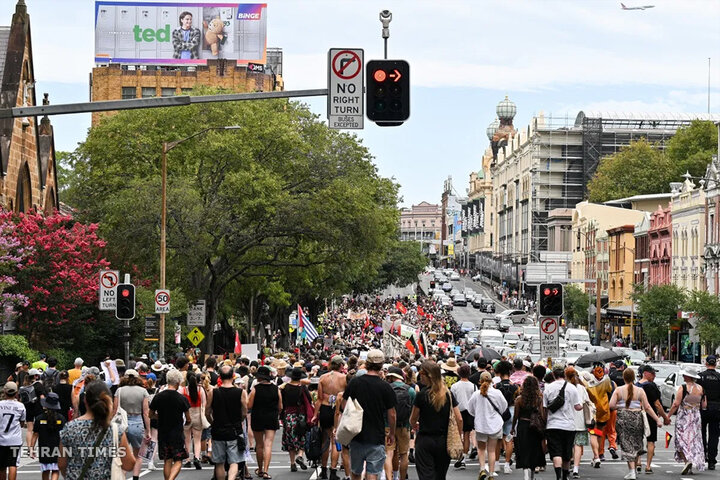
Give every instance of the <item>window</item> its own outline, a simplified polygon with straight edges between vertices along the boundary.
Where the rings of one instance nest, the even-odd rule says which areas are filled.
[[[164,97],[168,97],[175,96],[176,89],[173,87],[163,87],[161,90],[161,96]]]
[[[154,87],[142,87],[142,98],[151,98],[156,96],[156,88]]]
[[[136,87],[122,87],[122,99],[132,99],[136,98]]]

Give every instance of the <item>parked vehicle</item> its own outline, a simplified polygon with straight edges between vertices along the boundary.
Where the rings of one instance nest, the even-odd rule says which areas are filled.
[[[493,348],[499,348],[503,346],[503,334],[496,330],[484,329],[480,333],[479,340],[480,344],[484,347]]]
[[[456,306],[467,306],[467,299],[463,293],[458,293],[452,297],[453,299],[453,305]]]
[[[570,345],[576,342],[585,342],[590,343],[590,338],[589,333],[585,330],[581,329],[569,328],[565,333],[564,337],[566,342]]]
[[[655,383],[660,387],[671,374],[676,373],[681,369],[680,365],[673,363],[651,362],[646,364],[652,366],[656,370]]]
[[[499,322],[503,318],[510,318],[514,324],[520,324],[525,323],[528,316],[526,312],[522,310],[517,310],[509,309],[495,315],[495,319]]]
[[[479,336],[481,331],[479,330],[472,330],[466,333],[466,341],[470,343],[478,343]]]
[[[464,332],[469,332],[475,329],[475,325],[474,322],[468,321],[462,323],[460,329]]]
[[[679,370],[672,373],[666,377],[663,383],[659,385],[659,387],[661,394],[661,402],[664,408],[669,409],[674,401],[677,390],[684,382]]]
[[[483,305],[482,310],[486,313],[495,313],[496,309],[495,303],[488,299],[485,299]]]
[[[521,339],[524,333],[524,327],[519,325],[513,325],[508,328],[508,333],[518,333]]]
[[[504,332],[508,332],[511,326],[512,328],[513,324],[513,321],[509,318],[504,318],[500,320],[498,327],[499,331]]]
[[[442,297],[441,302],[442,307],[443,307],[448,310],[453,310],[453,304],[450,298],[446,296]]]
[[[586,341],[569,341],[566,345],[571,348],[575,350],[584,351],[582,352],[588,353],[591,346],[591,343]]]
[[[487,317],[482,320],[482,328],[485,329],[489,329],[498,330],[498,326],[496,321],[492,318],[487,318]]]
[[[483,306],[483,298],[478,294],[473,298],[471,302],[473,307],[479,309]]]
[[[539,339],[540,334],[539,329],[539,327],[535,326],[527,326],[523,327],[523,340]]]

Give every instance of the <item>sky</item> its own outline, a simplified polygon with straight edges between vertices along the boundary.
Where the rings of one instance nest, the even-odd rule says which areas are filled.
[[[439,203],[444,179],[452,175],[454,188],[460,196],[465,195],[470,173],[481,168],[481,157],[489,142],[484,131],[495,118],[495,107],[506,95],[517,104],[516,128],[525,128],[534,114],[543,113],[572,123],[580,110],[702,113],[708,110],[708,57],[710,61],[711,112],[720,113],[720,2],[713,0],[625,0],[625,6],[656,5],[650,10],[623,11],[618,1],[602,0],[328,0],[267,0],[268,47],[283,48],[285,90],[327,88],[327,53],[330,48],[363,48],[366,60],[384,58],[379,12],[387,8],[393,13],[387,57],[408,60],[411,71],[411,117],[402,127],[378,127],[366,119],[364,131],[353,131],[369,149],[381,175],[394,178],[399,184],[404,207],[424,201]],[[89,101],[89,75],[94,65],[94,2],[90,0],[26,0],[30,14],[37,100],[47,91],[53,104]],[[85,139],[90,123],[90,114],[53,117],[56,150],[72,150]],[[326,118],[326,102],[324,97],[302,99],[314,112]],[[1,1],[0,24],[9,25],[16,0]]]

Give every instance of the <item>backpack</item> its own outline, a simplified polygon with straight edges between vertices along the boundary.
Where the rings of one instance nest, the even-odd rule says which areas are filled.
[[[34,386],[34,384],[29,385],[20,387],[20,399],[23,404],[33,404],[36,402],[37,398]]]
[[[324,448],[323,447],[323,437],[322,432],[319,426],[315,424],[305,435],[305,451],[307,460],[311,462],[320,462]]]
[[[412,404],[409,393],[409,387],[406,385],[393,382],[391,386],[397,398],[396,413],[396,427],[404,427],[409,421],[412,408]]]
[[[557,396],[553,401],[549,403],[548,408],[552,413],[554,413],[564,406],[565,400],[565,389],[567,385],[567,381],[565,381]]]
[[[502,412],[503,420],[505,421],[509,420],[511,414],[509,410],[510,406],[514,405],[514,398],[516,393],[519,388],[518,386],[513,384],[508,380],[502,380],[498,385],[498,390],[501,392],[507,403],[508,407],[505,412]]]
[[[59,372],[57,369],[53,369],[50,373],[48,369],[41,375],[41,380],[45,388],[46,392],[51,392],[54,388],[59,382]]]

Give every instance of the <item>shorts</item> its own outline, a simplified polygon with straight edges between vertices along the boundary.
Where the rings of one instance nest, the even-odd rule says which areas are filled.
[[[576,446],[588,446],[589,444],[589,436],[588,431],[576,431],[575,433],[574,444]]]
[[[142,416],[138,415],[128,415],[128,427],[126,432],[127,440],[131,447],[135,449],[139,449],[141,445],[144,438],[144,427],[143,420]]]
[[[40,466],[41,472],[50,471],[59,471],[59,467],[57,463],[40,463]]]
[[[644,414],[647,418],[648,423],[650,432],[650,434],[647,438],[647,442],[657,442],[657,428],[658,430],[657,423],[646,413],[648,412],[644,412]]]
[[[504,436],[502,430],[492,434],[488,434],[477,432],[476,435],[476,440],[479,442],[487,443],[489,439],[500,439]]]
[[[158,442],[158,457],[160,460],[164,460],[181,461],[190,457],[185,447],[184,442],[180,444],[176,443],[172,443]],[[215,448],[213,444],[213,450]]]
[[[8,468],[17,467],[19,455],[21,454],[22,444],[17,446],[0,446],[0,471],[4,471]]]
[[[509,409],[511,416],[511,417],[508,421],[504,422],[502,431],[505,438],[505,441],[508,442],[512,441],[511,431],[512,429],[513,418],[514,410],[514,406],[510,406]]]
[[[463,432],[472,432],[474,429],[474,416],[470,414],[466,409],[465,411],[461,411],[461,413],[463,424]]]
[[[409,453],[410,433],[410,429],[408,428],[397,427],[395,434],[395,439],[393,443],[388,445],[386,442],[385,448],[386,452],[391,452],[397,449],[399,455],[403,455]],[[386,438],[389,433],[389,428],[385,428]]]
[[[385,459],[385,449],[384,445],[370,444],[362,443],[352,440],[349,446],[351,466],[351,472],[356,475],[362,475],[364,469],[367,474],[374,475],[378,475],[383,471]]]
[[[211,428],[209,427],[205,429],[203,429],[201,439],[202,441],[206,441],[211,439]]]
[[[551,458],[561,457],[563,461],[570,461],[573,457],[573,450],[576,432],[572,431],[557,429],[546,429],[547,448]]]
[[[326,430],[332,428],[334,425],[334,415],[335,411],[334,407],[327,405],[320,405],[320,411],[318,417],[320,426],[322,430]]]
[[[212,462],[217,465],[226,463],[231,464],[236,464],[244,461],[244,452],[239,452],[237,444],[237,440],[231,440],[227,441],[219,440],[214,440],[212,444]]]

